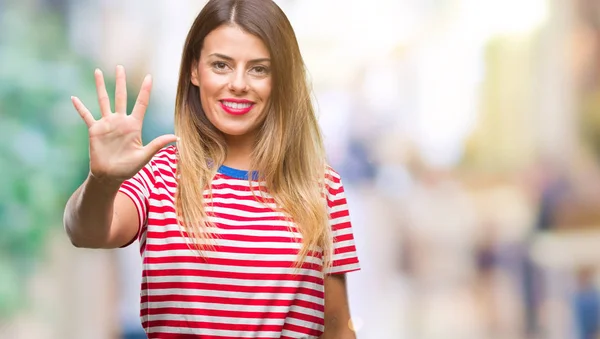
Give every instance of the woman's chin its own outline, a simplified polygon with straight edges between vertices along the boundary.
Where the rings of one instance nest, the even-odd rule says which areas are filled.
[[[227,128],[228,127],[219,128],[219,129],[226,137],[239,138],[248,137],[254,134],[252,129],[247,127],[245,128],[237,127],[235,128],[231,127]]]

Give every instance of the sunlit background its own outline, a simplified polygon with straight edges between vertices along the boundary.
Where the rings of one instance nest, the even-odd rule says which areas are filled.
[[[348,275],[353,324],[359,339],[597,339],[600,308],[598,269],[600,250],[600,0],[278,0],[295,29],[308,68],[332,166],[341,173],[347,191],[362,270]],[[153,1],[0,0],[0,339],[144,339],[138,320],[140,271],[138,243],[119,251],[73,249],[62,228],[63,204],[88,173],[87,130],[68,99],[75,94],[97,112],[93,74],[95,66],[104,70],[112,93],[115,65],[125,65],[130,93],[136,93],[146,72],[154,76],[154,91],[145,123],[144,141],[171,131],[180,54],[188,28],[205,2],[199,0]]]

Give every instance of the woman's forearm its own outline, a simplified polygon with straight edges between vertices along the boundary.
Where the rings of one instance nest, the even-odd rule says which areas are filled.
[[[356,335],[354,331],[345,323],[335,322],[331,322],[326,325],[325,330],[320,339],[356,339]]]
[[[120,185],[110,182],[104,182],[90,175],[85,181],[73,194],[68,201],[66,205],[63,219],[65,230],[72,243],[77,247],[98,248],[102,247],[106,242],[109,235],[113,214],[114,202]]]

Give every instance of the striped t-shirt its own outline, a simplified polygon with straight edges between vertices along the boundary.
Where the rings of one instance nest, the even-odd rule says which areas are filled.
[[[250,191],[248,172],[222,166],[212,181],[212,197],[205,191],[205,207],[214,226],[210,229],[215,235],[211,241],[214,245],[200,256],[182,235],[176,221],[174,198],[176,187],[175,172],[177,159],[175,145],[163,149],[136,175],[121,186],[120,190],[132,199],[139,213],[140,229],[138,236],[143,264],[141,292],[141,322],[149,338],[201,338],[205,339],[250,338],[318,338],[324,330],[324,274],[340,274],[360,269],[343,188],[339,175],[330,168],[326,176],[327,200],[334,243],[334,254],[331,267],[322,273],[322,251],[308,257],[300,270],[294,266],[300,246],[300,234],[290,227],[281,213],[273,209],[273,199],[266,193],[266,205],[263,195],[260,201]],[[265,186],[253,179],[252,185],[265,193]]]

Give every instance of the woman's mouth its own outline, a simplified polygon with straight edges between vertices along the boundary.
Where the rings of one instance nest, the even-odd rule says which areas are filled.
[[[226,100],[228,99],[219,101],[222,109],[227,113],[234,115],[242,115],[248,113],[253,108],[254,104],[253,102],[246,100]]]

